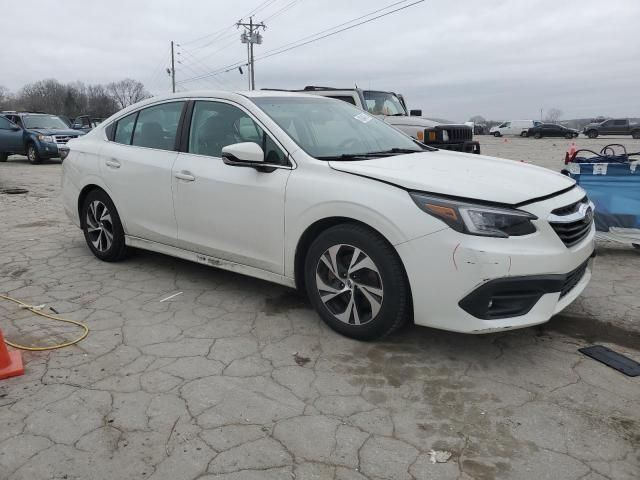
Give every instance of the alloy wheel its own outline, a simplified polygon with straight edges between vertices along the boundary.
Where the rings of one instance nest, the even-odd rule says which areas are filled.
[[[363,325],[374,319],[380,310],[382,305],[384,294],[382,279],[378,268],[371,258],[359,248],[346,244],[338,244],[327,249],[321,256],[316,267],[316,285],[320,299],[329,312],[337,319],[347,324],[354,325]]]
[[[113,242],[114,231],[111,214],[105,204],[98,200],[94,200],[89,204],[86,215],[86,228],[89,239],[96,250],[102,253],[106,252],[110,249]]]

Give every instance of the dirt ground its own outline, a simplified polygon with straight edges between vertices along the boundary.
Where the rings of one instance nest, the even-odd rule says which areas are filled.
[[[0,381],[0,479],[25,480],[53,479],[338,479],[554,479],[638,479],[640,475],[640,377],[630,378],[580,354],[577,348],[601,343],[640,362],[640,251],[599,242],[593,280],[582,296],[564,312],[540,327],[476,337],[411,326],[383,342],[361,343],[341,337],[324,326],[302,297],[286,288],[161,255],[139,252],[119,264],[102,263],[90,254],[81,232],[69,223],[59,202],[60,162],[31,166],[21,157],[0,164],[0,188],[25,187],[27,194],[0,194],[0,292],[87,323],[92,332],[80,345],[60,350],[25,354],[26,376]],[[558,171],[571,140],[496,138],[480,136],[484,154],[532,162]],[[75,328],[56,325],[0,300],[0,327],[9,339],[32,344],[55,343],[79,333]],[[593,148],[618,141],[640,151],[640,141],[625,139],[580,139],[577,147]]]

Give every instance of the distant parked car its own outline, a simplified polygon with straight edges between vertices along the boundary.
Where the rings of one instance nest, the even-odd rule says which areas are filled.
[[[94,118],[87,115],[82,115],[75,118],[72,124],[72,128],[76,130],[80,130],[86,133],[90,131],[102,122],[103,118]]]
[[[62,119],[54,115],[24,112],[8,112],[0,115],[0,161],[6,161],[10,154],[26,154],[31,164],[39,164],[43,159],[52,158],[59,158],[68,141],[84,134],[84,132],[70,129]]]
[[[502,124],[492,127],[489,133],[497,137],[508,135],[513,135],[526,137],[529,129],[540,124],[541,122],[530,120],[514,120],[503,122]]]
[[[590,138],[596,138],[600,135],[630,135],[635,139],[640,139],[640,124],[630,123],[629,119],[609,119],[599,123],[591,123],[584,127],[583,132],[586,135]]]
[[[528,130],[528,136],[533,137],[537,139],[544,137],[563,137],[569,139],[577,137],[580,131],[573,129],[561,125],[555,124],[540,124],[537,126],[533,127]]]

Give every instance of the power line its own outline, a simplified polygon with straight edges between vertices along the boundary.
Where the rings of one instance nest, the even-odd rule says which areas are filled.
[[[259,57],[255,58],[256,62],[309,44],[351,29],[408,8],[417,4],[425,2],[422,0],[417,0],[408,4],[360,22],[335,31],[331,31],[341,26],[347,25],[362,18],[368,17],[374,14],[406,2],[406,0],[400,2],[396,2],[344,23],[303,38],[295,42],[291,42],[267,52]],[[200,77],[189,78],[181,81],[183,83],[198,80],[205,77],[213,76],[228,72],[246,64],[245,62],[241,61],[214,70]],[[331,32],[319,37],[316,37],[325,32]],[[303,40],[310,39],[306,41]]]
[[[263,19],[263,22],[266,22],[276,17],[285,12],[303,0],[293,0],[279,10],[275,12],[271,15]]]

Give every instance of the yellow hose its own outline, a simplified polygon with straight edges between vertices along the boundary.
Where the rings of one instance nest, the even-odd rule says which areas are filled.
[[[6,344],[14,348],[27,351],[45,351],[63,348],[74,345],[85,339],[89,333],[89,329],[86,324],[81,322],[56,316],[45,313],[31,305],[29,305],[16,299],[0,294],[0,298],[19,304],[19,305],[37,315],[48,318],[53,320],[76,325],[84,330],[82,335],[76,339],[65,343],[55,345],[40,347],[28,346],[17,344],[5,339]]]

